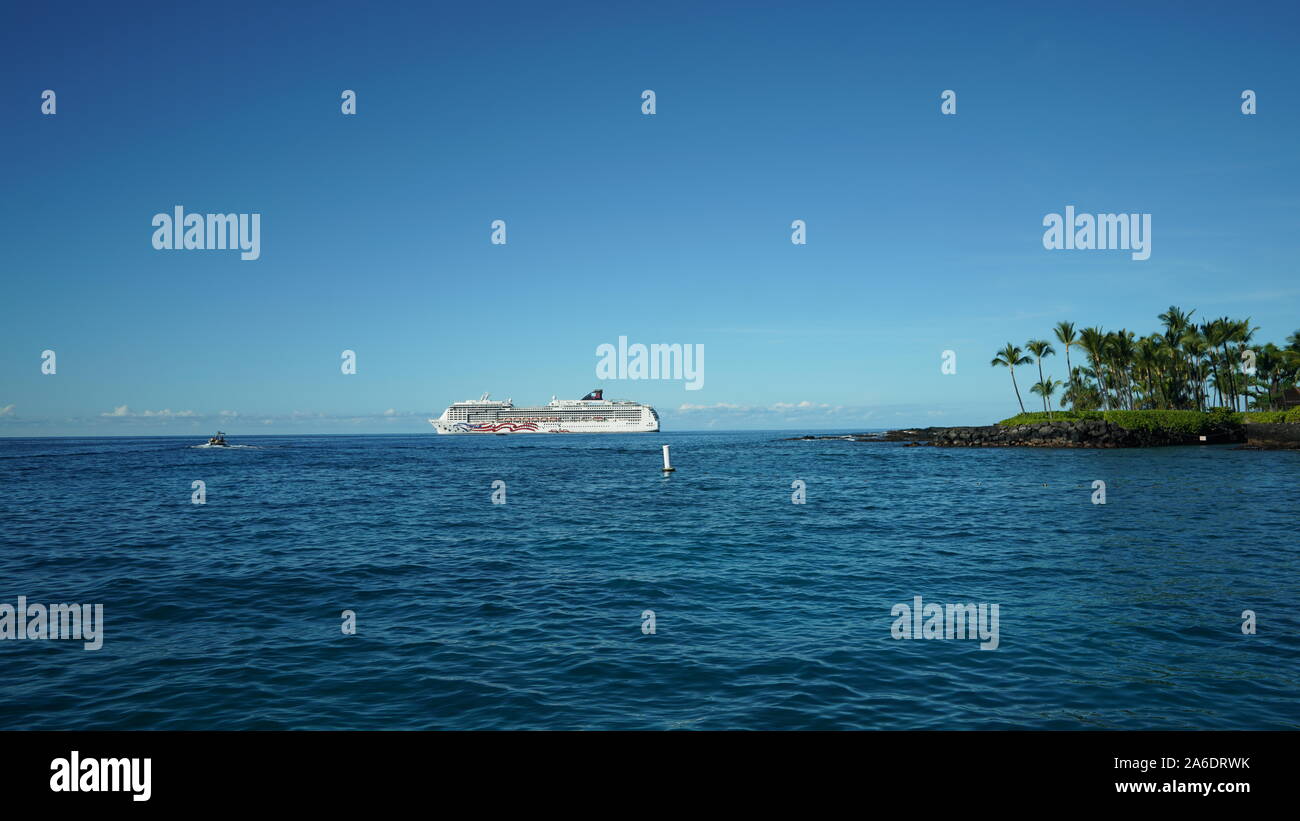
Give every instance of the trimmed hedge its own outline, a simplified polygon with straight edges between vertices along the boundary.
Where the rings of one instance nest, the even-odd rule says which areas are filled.
[[[1217,410],[1206,413],[1190,410],[1125,410],[1107,411],[1102,414],[1105,420],[1127,429],[1146,430],[1151,431],[1162,430],[1191,435],[1201,434],[1226,424],[1240,423],[1232,418],[1231,412],[1218,414]]]
[[[1257,411],[1255,412],[1248,412],[1241,414],[1244,422],[1259,423],[1283,423],[1287,421],[1288,412],[1284,411]]]
[[[1249,412],[1242,414],[1245,422],[1262,423],[1300,423],[1300,406],[1286,411],[1267,411]]]
[[[1027,424],[1041,424],[1050,422],[1079,421],[1094,419],[1102,419],[1102,411],[1086,411],[1082,412],[1066,411],[1053,411],[1049,420],[1049,414],[1044,412],[1031,412],[1023,413],[996,423],[1001,426],[1011,426]]]
[[[1071,411],[1052,412],[1050,420],[1048,414],[1043,412],[1023,413],[998,422],[999,426],[1008,426],[1092,420],[1103,420],[1127,429],[1156,431],[1162,430],[1194,435],[1245,423],[1300,423],[1300,407],[1285,411],[1234,412],[1226,408],[1216,408],[1206,412],[1190,410],[1124,410],[1075,412]]]

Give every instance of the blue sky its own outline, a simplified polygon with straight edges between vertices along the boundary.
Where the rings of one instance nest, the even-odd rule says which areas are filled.
[[[1251,316],[1260,340],[1278,342],[1300,326],[1300,153],[1300,13],[1290,4],[999,4],[758,4],[412,4],[390,10],[355,4],[229,4],[205,10],[157,4],[9,4],[0,31],[0,149],[4,254],[0,269],[0,436],[201,433],[423,432],[446,404],[487,392],[530,404],[595,388],[596,346],[618,340],[705,345],[705,387],[692,392],[676,381],[606,381],[606,395],[654,403],[669,429],[844,428],[992,422],[1017,410],[1006,371],[987,365],[997,347],[1049,334],[1058,319],[1149,333],[1171,303],[1205,316]],[[1139,263],[1122,251],[1045,251],[1042,218],[1070,204],[1082,212],[1151,213],[1152,257]],[[179,204],[189,212],[261,213],[261,259],[241,262],[237,251],[155,251],[151,218]],[[956,117],[939,113],[942,90],[958,92]],[[357,116],[340,114],[342,89],[357,91]],[[1258,114],[1240,113],[1242,89],[1258,92]],[[490,244],[492,220],[507,221],[508,244]],[[342,350],[357,351],[358,373],[340,374]],[[790,243],[792,220],[807,221],[807,245]],[[57,91],[57,114],[41,115],[42,90]],[[957,352],[957,374],[940,374],[943,350]],[[42,350],[57,352],[57,374],[41,374]],[[656,91],[657,113],[641,114],[641,90]],[[1065,375],[1059,355],[1046,369]]]

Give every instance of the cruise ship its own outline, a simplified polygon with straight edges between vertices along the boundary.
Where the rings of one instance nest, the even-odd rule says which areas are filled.
[[[439,434],[582,433],[620,433],[655,432],[659,430],[659,417],[653,407],[635,402],[603,399],[603,390],[593,390],[579,400],[563,400],[554,398],[544,407],[515,407],[510,400],[494,401],[486,392],[480,399],[457,402],[448,407],[438,418],[428,420]]]

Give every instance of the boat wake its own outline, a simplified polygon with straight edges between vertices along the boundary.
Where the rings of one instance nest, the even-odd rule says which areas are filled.
[[[261,449],[261,446],[241,445],[216,445],[205,443],[198,445],[191,446],[189,447],[200,449],[216,449],[221,450],[244,449]]]

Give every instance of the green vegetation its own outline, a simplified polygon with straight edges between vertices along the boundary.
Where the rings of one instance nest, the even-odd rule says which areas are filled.
[[[1116,410],[1103,413],[1105,420],[1126,429],[1171,432],[1187,435],[1205,434],[1215,430],[1240,424],[1233,416],[1240,416],[1231,412],[1220,414],[1213,412],[1206,413],[1190,410]]]
[[[1300,406],[1284,411],[1260,411],[1241,414],[1244,422],[1259,423],[1300,423]]]
[[[1216,408],[1206,412],[1191,410],[1123,410],[1101,411],[1059,411],[1052,414],[1041,412],[1022,413],[999,422],[1000,427],[1054,422],[1073,422],[1089,420],[1102,420],[1127,429],[1144,430],[1163,430],[1195,435],[1247,423],[1300,423],[1300,407],[1284,411],[1235,412],[1225,408]]]
[[[1009,369],[1022,417],[1076,418],[1072,414],[1091,411],[1140,413],[1171,412],[1205,413],[1215,406],[1231,412],[1285,413],[1280,421],[1300,421],[1296,408],[1286,409],[1285,392],[1300,386],[1300,329],[1287,338],[1285,347],[1252,341],[1256,330],[1248,319],[1216,318],[1197,325],[1188,311],[1172,306],[1158,317],[1164,328],[1141,338],[1125,329],[1108,332],[1097,326],[1077,330],[1073,322],[1058,322],[1052,332],[1064,349],[1068,377],[1062,382],[1043,375],[1044,360],[1057,352],[1047,340],[1031,339],[1022,348],[1009,342],[990,363]],[[1040,379],[1030,390],[1043,398],[1045,414],[1026,414],[1015,377],[1016,366],[1034,363],[1037,359]],[[1166,426],[1181,430],[1192,417],[1153,417],[1145,415],[1125,418],[1132,427]],[[1060,406],[1071,410],[1053,414],[1047,404],[1058,386],[1062,386]],[[1088,365],[1071,366],[1071,348],[1084,352]],[[1263,422],[1252,413],[1249,421]]]
[[[1022,413],[1000,421],[996,424],[1003,426],[1010,426],[1030,424],[1043,424],[1051,422],[1073,422],[1087,420],[1099,420],[1103,418],[1102,412],[1096,411],[1081,412],[1071,411],[1057,411],[1049,419],[1049,414],[1042,412],[1032,412]]]
[[[1042,397],[1044,410],[1051,418],[1051,411],[1049,405],[1049,401],[1055,390],[1061,383],[1051,379],[1045,379],[1042,367],[1044,358],[1055,354],[1055,350],[1047,340],[1031,340],[1026,343],[1026,347],[1037,360],[1040,380],[1031,387],[1031,392]]]
[[[1014,389],[1022,413],[1025,413],[1024,408],[1015,378],[1015,367],[1021,364],[1028,364],[1033,362],[1032,358],[1025,356],[1020,348],[1008,342],[1005,348],[997,353],[991,362],[991,366],[1000,366],[1007,367],[1010,371]]]

